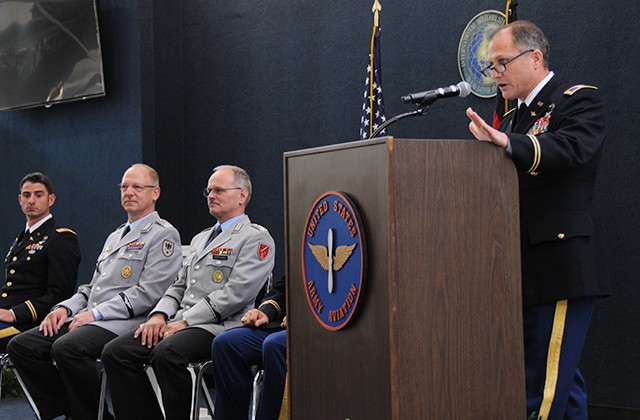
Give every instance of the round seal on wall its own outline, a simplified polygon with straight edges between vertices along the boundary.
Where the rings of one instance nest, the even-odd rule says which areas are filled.
[[[344,328],[351,320],[362,299],[366,274],[365,239],[362,223],[353,201],[344,193],[330,191],[322,194],[311,207],[305,226],[302,244],[302,266],[304,287],[309,306],[316,319],[325,329],[334,331]]]
[[[482,70],[488,66],[487,55],[488,52],[489,36],[493,30],[505,24],[506,20],[505,14],[495,10],[488,10],[480,13],[473,17],[464,29],[459,43],[458,54],[458,63],[460,74],[463,80],[470,84],[472,93],[481,98],[490,98],[495,96],[497,89],[495,81],[491,78],[483,75]]]

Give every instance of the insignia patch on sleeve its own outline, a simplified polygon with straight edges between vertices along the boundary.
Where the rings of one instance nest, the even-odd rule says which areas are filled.
[[[268,245],[261,243],[259,243],[258,248],[258,256],[261,261],[264,261],[268,256],[270,251],[270,247]]]
[[[175,244],[172,242],[168,240],[164,240],[162,246],[162,251],[166,258],[167,257],[171,257],[173,253],[175,248]]]

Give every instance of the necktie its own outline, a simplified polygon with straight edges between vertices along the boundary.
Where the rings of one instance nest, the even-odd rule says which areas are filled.
[[[217,225],[214,229],[206,243],[205,247],[209,245],[222,231],[221,226],[219,225]]]
[[[515,120],[514,125],[518,124],[524,118],[526,111],[528,108],[525,102],[523,102],[519,107],[517,111],[517,114]]]
[[[27,230],[23,230],[19,236],[16,241],[16,245],[17,245],[21,244],[24,239],[28,236]]]
[[[127,225],[124,230],[122,235],[121,238],[123,238],[131,231],[130,226],[131,225]]]

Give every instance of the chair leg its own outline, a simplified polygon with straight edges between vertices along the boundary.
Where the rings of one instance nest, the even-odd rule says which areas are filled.
[[[190,367],[193,371],[192,376],[192,405],[191,407],[192,411],[191,416],[191,420],[199,420],[199,383],[201,369],[199,364],[191,364]]]
[[[149,365],[145,365],[144,369],[147,374],[148,378],[153,389],[160,408],[164,417],[166,415],[162,399],[162,392],[159,385],[155,374],[152,367]]]
[[[206,382],[203,377],[201,380],[201,387],[203,391],[205,398],[207,406],[211,414],[213,414],[214,410],[214,402],[212,397],[207,386]]]
[[[0,369],[3,369],[7,368],[11,370],[18,382],[27,400],[37,419],[40,420],[41,418],[40,414],[37,408],[33,399],[30,394],[21,377],[11,362],[8,353],[5,353],[0,356]],[[0,388],[1,384],[2,375],[0,370]]]
[[[258,405],[259,403],[261,390],[264,371],[261,369],[256,372],[254,377],[252,394],[251,398],[250,409],[250,419],[255,420],[256,418]]]
[[[103,367],[100,373],[101,381],[100,392],[99,407],[97,416],[97,420],[101,420],[103,419],[106,402],[107,394],[106,396],[107,380],[107,375]]]
[[[206,369],[210,367],[212,363],[211,361],[200,363],[193,363],[188,367],[193,371],[192,382],[193,383],[192,390],[192,409],[191,420],[199,420],[200,411],[199,408],[200,392],[202,389],[208,409],[212,415],[214,411],[214,403],[205,381],[204,376]]]
[[[5,353],[0,355],[0,406],[1,404],[2,382],[4,370],[8,359],[8,355],[9,354]]]

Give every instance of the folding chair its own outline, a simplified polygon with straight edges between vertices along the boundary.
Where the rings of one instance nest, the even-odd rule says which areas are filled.
[[[189,366],[189,370],[193,372],[192,375],[193,383],[192,392],[192,409],[191,420],[199,420],[200,411],[199,406],[200,393],[204,394],[207,407],[212,415],[214,411],[214,402],[204,378],[204,372],[212,366],[212,360],[200,363],[191,363]]]
[[[255,374],[254,376],[252,392],[250,404],[250,409],[249,416],[250,420],[256,420],[257,410],[258,406],[262,389],[262,385],[263,381],[264,371],[256,366],[254,366]]]
[[[0,393],[1,395],[2,378],[4,369],[10,369],[16,378],[27,400],[37,419],[40,420],[41,418],[38,410],[34,402],[23,381],[15,367],[11,361],[8,353],[2,353],[0,356]]]

